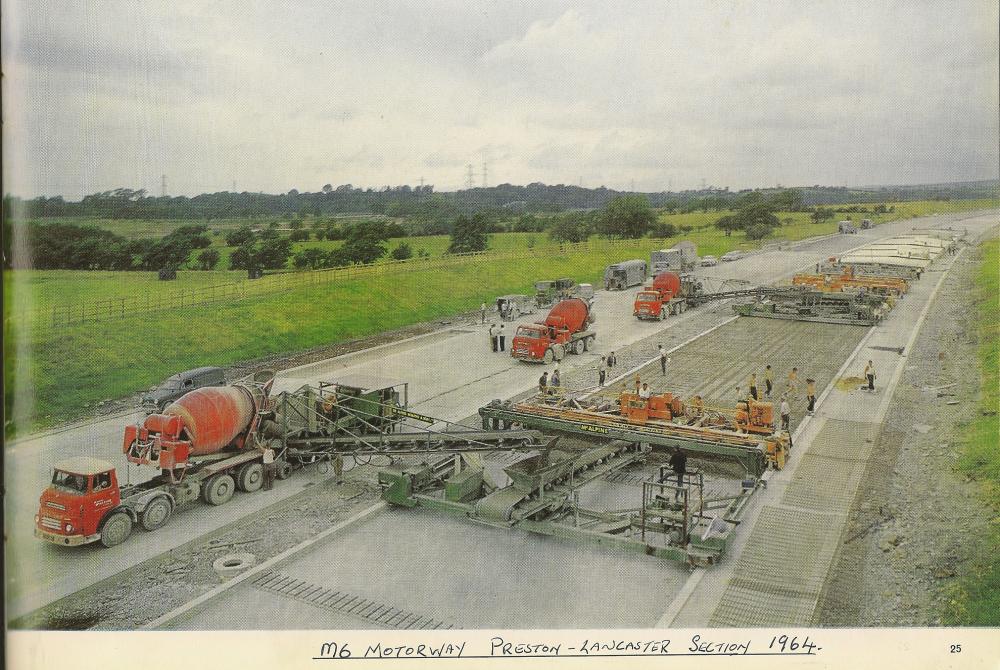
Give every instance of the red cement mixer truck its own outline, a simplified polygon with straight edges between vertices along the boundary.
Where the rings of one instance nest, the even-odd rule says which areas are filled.
[[[512,341],[511,354],[514,358],[525,361],[550,363],[554,360],[561,361],[567,352],[580,354],[592,348],[597,334],[588,328],[594,320],[590,307],[585,300],[578,298],[570,298],[561,301],[552,308],[544,321],[519,326]]]
[[[689,287],[681,276],[673,272],[666,271],[658,274],[654,277],[652,284],[639,291],[634,302],[634,316],[641,320],[648,320],[665,319],[669,315],[676,315],[686,310]]]
[[[187,393],[160,412],[147,416],[142,424],[126,426],[122,448],[128,462],[156,467],[161,473],[145,483],[122,485],[112,464],[94,458],[78,457],[56,463],[51,483],[41,495],[34,535],[52,543],[73,546],[99,541],[108,548],[125,541],[137,523],[150,532],[164,526],[176,507],[201,497],[207,504],[220,505],[230,500],[237,488],[248,493],[262,488],[264,445],[260,423],[267,406],[274,373],[262,373],[228,386],[202,388]],[[288,476],[284,464],[279,464],[279,477]]]

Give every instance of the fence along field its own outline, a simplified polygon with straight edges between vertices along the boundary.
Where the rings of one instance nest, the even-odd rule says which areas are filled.
[[[650,249],[671,246],[670,240],[641,239],[611,240],[594,239],[587,242],[545,245],[515,250],[475,252],[435,257],[420,257],[397,261],[393,260],[374,264],[271,274],[256,280],[245,280],[177,290],[168,293],[135,295],[55,304],[32,310],[21,310],[18,316],[21,324],[27,327],[42,327],[56,330],[85,323],[93,323],[165,311],[172,311],[219,302],[229,302],[273,294],[306,286],[315,286],[357,278],[397,274],[406,275],[465,264],[476,259],[495,261],[543,258],[556,254],[571,254],[614,249],[642,249],[644,254]]]

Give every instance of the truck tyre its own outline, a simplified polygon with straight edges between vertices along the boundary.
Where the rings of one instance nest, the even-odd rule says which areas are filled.
[[[590,336],[584,339],[584,347],[587,352],[593,349],[595,340],[594,336]]]
[[[547,364],[551,364],[554,359],[554,354],[551,347],[545,350],[543,357],[543,363]]]
[[[662,320],[666,320],[668,315],[669,309],[667,306],[661,306],[661,310],[659,316],[659,318],[662,322]]]
[[[582,338],[573,343],[572,352],[577,355],[583,355],[585,348],[584,338]]]
[[[236,477],[237,487],[244,492],[254,492],[260,489],[263,483],[263,464],[252,462],[245,464],[238,469]]]
[[[158,529],[164,525],[170,517],[172,512],[172,505],[166,497],[160,496],[149,502],[140,516],[140,523],[146,531],[153,531]]]
[[[212,505],[218,506],[227,502],[232,498],[235,491],[235,482],[232,476],[225,474],[216,474],[207,480],[203,486],[202,494],[205,502]]]
[[[100,543],[106,547],[111,547],[120,544],[126,540],[131,533],[133,524],[131,519],[127,513],[123,511],[118,511],[110,514],[103,524],[100,535]]]
[[[275,462],[276,470],[276,478],[279,480],[285,480],[290,477],[292,472],[291,465],[287,460],[283,459]]]
[[[560,344],[555,344],[552,348],[555,360],[558,362],[562,360],[565,356],[566,352],[566,348]]]

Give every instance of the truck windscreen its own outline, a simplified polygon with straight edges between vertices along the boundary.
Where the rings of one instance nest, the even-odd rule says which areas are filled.
[[[53,472],[52,485],[78,493],[85,493],[87,490],[87,476],[74,474],[57,470]]]

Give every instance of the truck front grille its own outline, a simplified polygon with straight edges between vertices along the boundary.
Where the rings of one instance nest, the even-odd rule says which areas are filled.
[[[41,519],[41,525],[46,528],[53,530],[62,531],[62,522],[58,519],[43,516]]]
[[[61,510],[65,510],[66,509],[64,505],[54,502],[48,501],[47,503],[46,501],[46,506]]]

